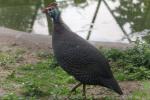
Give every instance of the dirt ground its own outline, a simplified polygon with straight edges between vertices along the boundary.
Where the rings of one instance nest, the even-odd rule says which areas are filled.
[[[9,51],[7,52],[14,50],[14,51],[19,48],[24,48],[22,49],[26,50],[26,53],[24,53],[23,58],[23,60],[18,62],[18,66],[20,64],[31,63],[35,63],[39,61],[39,58],[38,58],[34,55],[35,49],[31,49],[34,47],[36,47],[36,53],[39,50],[41,50],[40,48],[41,48],[43,47],[38,47],[38,46],[43,44],[47,42],[47,41],[38,42],[36,43],[32,41],[28,41],[27,43],[25,39],[24,41],[26,42],[19,42],[15,43],[14,41],[16,40],[12,40],[12,39],[11,35],[8,36],[6,35],[5,34],[3,38],[1,34],[0,41],[0,51],[3,52]],[[140,90],[142,88],[140,82],[136,81],[125,81],[123,82],[119,82],[120,85],[124,93],[124,95],[125,97],[130,95],[131,92],[135,90]],[[88,86],[87,89],[87,93],[88,95],[92,95],[96,98],[102,97],[113,93],[109,91],[105,88],[98,86]],[[0,66],[0,81],[1,81],[3,77],[4,78],[11,72],[13,71],[11,69],[6,71],[7,70],[3,70]],[[0,86],[0,96],[4,95],[6,92],[7,91],[3,90]],[[45,44],[44,47],[47,51],[47,48],[51,48],[51,46],[50,46],[46,48],[45,47],[49,45],[51,45],[51,43],[47,44]],[[117,98],[122,98],[117,95],[117,94],[113,94],[119,97]],[[39,41],[38,39],[34,39],[34,40]],[[5,32],[8,30],[2,30]],[[74,85],[70,85],[71,88]],[[21,39],[19,38],[17,41],[18,41]],[[44,36],[43,39],[46,39]],[[28,35],[27,38],[29,38]],[[11,31],[14,32],[16,31]],[[18,36],[17,34],[16,37]],[[25,38],[20,38],[23,39]],[[29,43],[32,42],[31,44]],[[9,38],[10,36],[10,40]],[[42,51],[43,50],[44,50],[43,48]],[[26,45],[27,44],[29,45]]]
[[[132,91],[137,90],[141,88],[141,86],[140,82],[136,81],[125,81],[123,82],[119,82],[120,85],[124,93],[124,96],[129,96]],[[108,90],[108,89],[98,86],[88,86],[87,89],[87,93],[88,95],[92,95],[96,98],[102,97],[107,95],[110,96],[108,95],[113,93],[109,91]],[[38,62],[40,59],[34,55],[34,52],[36,51],[32,51],[26,48],[24,48],[26,52],[26,53],[23,54],[23,60],[19,61],[18,64],[19,65],[21,64],[32,63],[30,64]],[[13,52],[13,50],[15,51],[17,49],[21,47],[14,45],[6,45],[0,44],[0,51],[3,52],[9,52],[9,51]],[[8,74],[12,72],[11,68],[10,70],[5,70],[0,67],[0,75],[1,79],[0,80],[2,80],[2,78],[6,78],[7,75],[10,75]],[[0,96],[1,96],[7,92],[0,87]],[[115,94],[114,95],[118,96],[119,99],[120,98],[122,97],[119,97],[119,95]],[[70,88],[74,86],[72,85],[71,85]]]
[[[124,99],[122,100],[126,100],[127,96],[128,98],[132,92],[136,90],[141,90],[142,88],[142,86],[140,82],[136,81],[121,81],[123,82],[119,82],[120,87],[121,87],[124,94],[122,95],[124,96],[119,96],[119,95],[113,92],[106,88],[99,86],[91,86],[93,85],[87,86],[87,95],[92,96],[97,100],[104,100],[102,99],[106,96],[112,95],[112,93],[115,99],[110,99],[112,100],[116,100],[116,99],[120,100]],[[71,85],[70,88],[74,86],[75,85]],[[81,86],[80,88],[82,88]]]
[[[0,27],[0,44],[15,45],[17,45],[21,47],[25,47],[33,50],[45,50],[51,52],[52,52],[52,38],[51,36],[41,35],[36,34],[32,34],[25,32],[18,31],[2,27]],[[88,41],[96,47],[98,48],[102,47],[109,48],[126,49],[127,48],[133,47],[134,44],[123,43],[115,42],[106,42],[92,41]]]

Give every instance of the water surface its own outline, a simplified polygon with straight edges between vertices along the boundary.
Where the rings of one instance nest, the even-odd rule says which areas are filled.
[[[81,37],[86,38],[90,30],[92,31],[89,39],[93,41],[97,41],[118,42],[123,42],[134,41],[138,36],[141,40],[141,38],[144,37],[149,34],[150,37],[150,0],[101,0],[99,9],[98,10],[95,22],[93,23],[94,27],[90,29],[91,22],[95,13],[98,2],[98,0],[56,0],[62,13],[62,18],[67,25],[76,33],[81,36]],[[48,24],[47,22],[47,17],[41,12],[41,8],[42,8],[50,2],[55,1],[55,0],[21,0],[16,0],[10,1],[4,0],[0,0],[0,26],[11,28],[16,30],[25,31],[30,33],[48,35],[51,33],[52,29],[51,30],[52,26],[50,19]]]
[[[127,41],[126,36],[121,28],[118,23],[118,21],[120,21],[120,25],[122,25],[122,27],[132,40],[134,40],[144,34],[146,34],[149,32],[150,26],[150,25],[146,26],[142,25],[140,26],[144,28],[140,30],[137,30],[133,29],[132,24],[142,24],[139,18],[139,23],[135,23],[134,20],[137,17],[142,17],[142,13],[138,15],[139,14],[135,15],[140,12],[137,11],[135,13],[133,8],[131,10],[130,6],[133,7],[131,6],[133,5],[128,6],[130,2],[122,2],[121,0],[117,0],[114,2],[110,1],[112,0],[107,1],[108,6],[111,8],[111,11],[110,11],[104,2],[101,2],[101,4],[97,15],[96,20],[94,24],[94,28],[92,29],[92,33],[89,40],[96,41],[118,42],[128,42],[128,39]],[[79,4],[75,4],[74,0],[57,0],[57,2],[58,2],[62,12],[62,18],[67,25],[75,32],[82,37],[86,39],[92,19],[94,15],[98,1],[96,0],[88,0],[85,2]],[[37,20],[35,25],[34,28],[34,33],[47,34],[48,34],[48,31],[46,17],[45,18],[44,14],[42,18]],[[140,0],[133,0],[132,4],[134,5],[138,4],[138,3],[142,5],[142,3],[144,4],[144,0],[143,2],[138,1]],[[124,10],[127,12],[123,12],[127,14],[124,15],[120,15]],[[115,19],[111,12],[112,11],[114,11],[113,14],[114,14],[116,18]],[[118,13],[117,12],[118,10],[122,11],[120,14]],[[149,19],[146,19],[142,21],[146,21],[145,22],[149,21]],[[135,8],[135,10],[138,10],[138,8]],[[130,9],[126,8],[124,7],[130,7],[128,8]],[[124,22],[122,21],[126,20],[126,22]],[[127,11],[128,12],[130,13],[128,15]],[[147,12],[148,14],[150,13],[148,12]],[[39,21],[40,23],[40,24],[38,23]],[[134,35],[131,34],[134,33]],[[137,26],[139,25],[134,25]],[[130,17],[131,15],[131,19]],[[133,19],[133,23],[132,21]],[[42,26],[41,24],[42,22]]]

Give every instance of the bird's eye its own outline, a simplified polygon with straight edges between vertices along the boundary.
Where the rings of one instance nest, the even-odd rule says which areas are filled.
[[[48,10],[51,11],[53,9],[51,8]]]
[[[49,8],[49,11],[51,11],[55,8]]]

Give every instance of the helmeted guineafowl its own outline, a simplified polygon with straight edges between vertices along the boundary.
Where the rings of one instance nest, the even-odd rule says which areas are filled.
[[[123,93],[114,77],[110,68],[110,66],[107,60],[100,52],[100,51],[90,44],[85,40],[70,30],[63,22],[60,15],[62,15],[61,14],[56,3],[51,3],[53,4],[48,5],[48,7],[43,10],[43,11],[53,19],[54,29],[52,35],[52,43],[55,57],[62,68],[69,74],[75,77],[75,79],[79,81],[80,83],[73,88],[72,91],[73,91],[79,86],[82,84],[83,84],[83,94],[85,97],[85,86],[88,85],[100,85],[108,88],[113,90],[119,94],[122,95]]]

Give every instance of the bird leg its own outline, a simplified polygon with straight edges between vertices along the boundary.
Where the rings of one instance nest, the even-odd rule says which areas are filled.
[[[70,98],[70,96],[71,96],[73,92],[75,92],[78,87],[82,85],[82,83],[78,83],[78,84],[74,86],[71,90],[69,95],[68,98]]]
[[[77,88],[83,84],[81,83],[79,83],[73,87],[71,91],[72,92],[76,91]]]
[[[83,84],[83,94],[82,94],[84,98],[82,99],[86,100],[86,86],[87,85]]]

